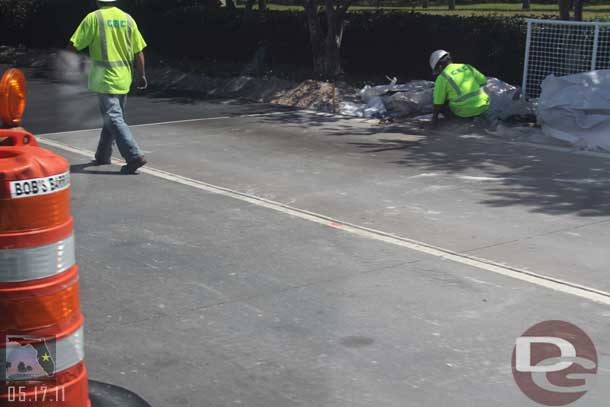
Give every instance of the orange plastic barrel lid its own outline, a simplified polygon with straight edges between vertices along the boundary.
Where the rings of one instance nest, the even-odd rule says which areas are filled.
[[[23,114],[25,110],[26,100],[26,83],[24,73],[18,69],[13,68],[4,73],[0,82],[0,117],[5,127],[16,127],[20,125]]]

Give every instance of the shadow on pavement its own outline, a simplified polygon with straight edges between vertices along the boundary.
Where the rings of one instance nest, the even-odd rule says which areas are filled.
[[[120,172],[120,167],[116,171],[100,170],[88,170],[88,168],[102,168],[97,166],[90,162],[91,163],[78,164],[74,164],[70,166],[70,172],[74,174],[82,174],[105,175],[125,175]]]
[[[607,158],[574,154],[515,144],[507,144],[504,139],[484,135],[467,126],[445,127],[436,131],[424,130],[413,124],[382,126],[373,124],[355,125],[353,120],[336,116],[306,115],[295,113],[291,114],[268,116],[261,119],[267,124],[314,130],[329,137],[363,136],[370,137],[370,141],[350,142],[349,145],[357,147],[363,154],[373,154],[390,159],[388,163],[417,169],[421,173],[441,172],[445,175],[461,176],[461,182],[470,182],[484,185],[483,191],[490,196],[480,203],[493,207],[521,206],[526,207],[532,212],[554,215],[575,214],[579,216],[596,217],[610,215],[610,169]]]

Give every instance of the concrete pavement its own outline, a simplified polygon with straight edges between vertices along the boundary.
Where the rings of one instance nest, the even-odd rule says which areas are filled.
[[[571,295],[421,251],[408,249],[276,210],[284,204],[325,217],[425,243],[466,256],[472,255],[605,292],[610,290],[606,274],[609,210],[607,186],[610,176],[606,159],[509,143],[486,137],[420,134],[396,127],[380,128],[368,122],[278,109],[272,106],[162,95],[130,99],[128,110],[133,129],[154,168],[180,179],[186,177],[273,202],[273,208],[215,193],[151,174],[119,176],[118,166],[88,167],[84,152],[95,148],[98,130],[99,122],[93,98],[75,87],[35,80],[30,86],[30,102],[26,127],[52,142],[73,164],[73,208],[77,227],[78,257],[82,272],[84,305],[88,322],[88,362],[93,378],[131,387],[154,405],[230,406],[307,406],[532,405],[513,382],[509,360],[516,337],[536,322],[560,318],[582,327],[593,339],[602,358],[598,382],[577,405],[600,406],[608,397],[609,342],[607,338],[609,307],[580,296]]]

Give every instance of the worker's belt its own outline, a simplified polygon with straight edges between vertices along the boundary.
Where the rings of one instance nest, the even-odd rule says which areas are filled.
[[[131,67],[133,61],[110,61],[108,54],[108,44],[103,15],[102,10],[98,10],[95,12],[98,23],[100,35],[102,60],[100,61],[94,60],[93,64],[104,68],[123,67]],[[127,14],[125,14],[125,19],[126,17],[128,31],[126,39],[127,51],[127,55],[132,56],[132,49],[131,45],[133,24],[131,17]]]

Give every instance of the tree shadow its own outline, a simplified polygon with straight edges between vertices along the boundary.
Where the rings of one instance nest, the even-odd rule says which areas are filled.
[[[339,137],[346,138],[346,151],[354,147],[363,154],[374,154],[376,158],[387,159],[388,164],[416,169],[418,173],[436,173],[468,188],[476,188],[483,191],[487,197],[479,203],[492,207],[522,206],[532,212],[553,215],[573,214],[585,217],[610,216],[610,157],[575,154],[568,151],[556,151],[535,146],[512,143],[510,139],[491,136],[467,124],[451,125],[434,131],[423,129],[415,122],[383,126],[368,122],[333,116],[314,115],[310,116],[296,112],[292,114],[263,117],[266,123],[303,129],[315,128],[318,134],[334,138]]]

